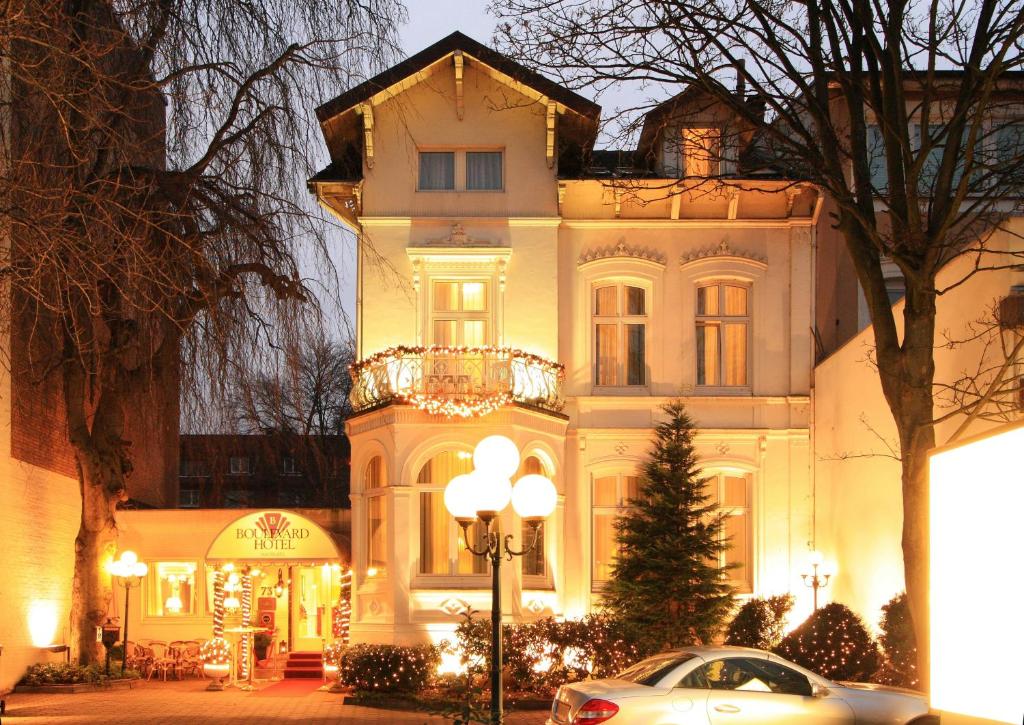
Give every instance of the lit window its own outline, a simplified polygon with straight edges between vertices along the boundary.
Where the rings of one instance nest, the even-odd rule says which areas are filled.
[[[417,477],[417,483],[421,488],[419,496],[420,512],[419,573],[424,575],[487,574],[487,563],[484,558],[475,556],[462,545],[461,529],[448,512],[444,503],[444,489],[448,482],[457,475],[468,473],[473,469],[472,456],[466,452],[456,451],[445,451],[431,458],[421,469]],[[469,527],[470,541],[478,543],[484,532],[483,525],[478,522]]]
[[[728,549],[722,553],[719,565],[724,566],[732,564],[736,567],[729,572],[729,579],[740,593],[752,592],[751,541],[751,474],[735,474],[719,473],[710,475],[706,482],[705,489],[709,499],[706,505],[712,505],[726,515],[722,531],[723,540],[727,542]]]
[[[366,535],[367,569],[374,569],[378,575],[385,571],[387,563],[387,555],[386,551],[387,543],[386,499],[384,495],[376,495],[367,498],[367,530]]]
[[[466,190],[501,191],[503,187],[502,162],[503,153],[499,151],[466,151]]]
[[[489,283],[485,280],[445,281],[437,280],[432,282],[432,318],[431,331],[433,344],[444,346],[465,346],[470,347],[483,346],[488,343],[489,311],[488,299]]]
[[[248,475],[252,473],[251,464],[251,458],[244,456],[231,456],[229,459],[229,473],[232,475]]]
[[[748,343],[750,328],[749,288],[738,284],[721,282],[697,287],[696,324],[696,358],[697,362],[696,381],[698,386],[748,386]]]
[[[593,321],[595,352],[595,384],[600,386],[646,385],[646,290],[640,287],[623,284],[609,284],[594,287]]]
[[[522,557],[522,573],[524,577],[544,578],[547,574],[545,555],[545,528],[550,518],[538,529],[536,544],[534,548]],[[550,477],[539,458],[531,455],[524,458],[515,479],[530,474],[538,474]],[[533,542],[534,529],[524,522],[521,527],[521,544],[524,548]]]
[[[195,586],[196,563],[191,562],[155,562],[149,566],[153,576],[148,577],[149,581],[147,612],[149,616],[162,617],[189,616],[196,614],[197,600]]]
[[[364,488],[369,490],[385,486],[386,484],[384,473],[383,459],[379,456],[375,456],[367,463],[364,479]]]
[[[419,180],[418,189],[423,191],[454,190],[455,186],[455,163],[454,152],[450,151],[432,152],[421,152],[419,154]]]
[[[618,550],[614,521],[627,510],[630,501],[639,497],[639,476],[623,474],[594,477],[592,492],[592,539],[593,543],[592,578],[594,583],[606,582],[610,576]]]
[[[683,170],[686,177],[693,178],[705,178],[719,175],[721,156],[721,129],[714,127],[688,127],[682,129]]]

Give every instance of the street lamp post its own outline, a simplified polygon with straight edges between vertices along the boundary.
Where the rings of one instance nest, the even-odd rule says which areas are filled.
[[[138,586],[148,570],[148,566],[144,563],[138,561],[138,557],[133,551],[125,550],[118,560],[110,562],[107,566],[107,570],[115,579],[119,580],[125,591],[125,608],[122,647],[122,663],[121,674],[124,675],[128,656],[128,632],[129,594],[132,587]]]
[[[805,585],[813,589],[813,607],[814,611],[818,611],[818,592],[827,586],[831,577],[831,573],[818,573],[823,563],[823,556],[820,552],[815,550],[810,553],[808,560],[812,568],[812,572],[800,574]]]
[[[542,524],[555,508],[557,495],[554,484],[544,476],[532,473],[521,477],[513,487],[510,480],[519,466],[519,452],[513,442],[506,437],[494,435],[483,439],[476,447],[473,454],[474,472],[454,477],[445,488],[444,501],[447,509],[460,525],[467,550],[490,561],[492,577],[491,634],[491,721],[493,725],[501,725],[503,718],[500,567],[502,559],[526,555],[537,545]],[[530,544],[519,551],[510,546],[514,535],[508,534],[502,538],[496,520],[511,500],[515,511],[531,529]],[[469,540],[469,527],[476,521],[483,523],[485,531],[476,547]]]

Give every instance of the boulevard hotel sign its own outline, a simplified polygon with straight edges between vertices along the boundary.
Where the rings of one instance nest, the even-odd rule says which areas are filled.
[[[246,560],[277,561],[292,560],[306,562],[333,562],[340,558],[336,545],[327,532],[313,521],[294,512],[274,510],[254,512],[241,517],[224,528],[213,541],[207,553],[207,560]]]

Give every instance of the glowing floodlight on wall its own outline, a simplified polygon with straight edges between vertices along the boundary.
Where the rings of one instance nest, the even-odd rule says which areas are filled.
[[[933,453],[930,458],[930,549],[931,705],[939,711],[993,722],[1019,724],[1024,708],[1024,691],[1020,686],[1020,654],[1024,646],[1024,623],[1019,614],[1024,597],[1024,581],[1006,559],[1017,560],[1024,549],[1024,532],[1020,524],[1020,513],[1024,508],[1024,476],[1021,465],[1021,452],[1024,448],[1024,425],[1016,425]]]
[[[58,609],[56,601],[42,600],[36,600],[31,603],[28,612],[28,625],[31,642],[36,647],[48,647],[53,644],[58,622]]]

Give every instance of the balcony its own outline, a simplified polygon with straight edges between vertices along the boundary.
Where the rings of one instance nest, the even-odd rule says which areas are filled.
[[[397,402],[412,405],[431,414],[452,418],[483,416],[509,403],[518,403],[551,412],[559,411],[563,404],[561,385],[564,375],[564,366],[522,351],[505,347],[450,348],[441,346],[419,347],[398,346],[382,351],[352,365],[353,388],[350,396],[354,411],[358,412]]]

